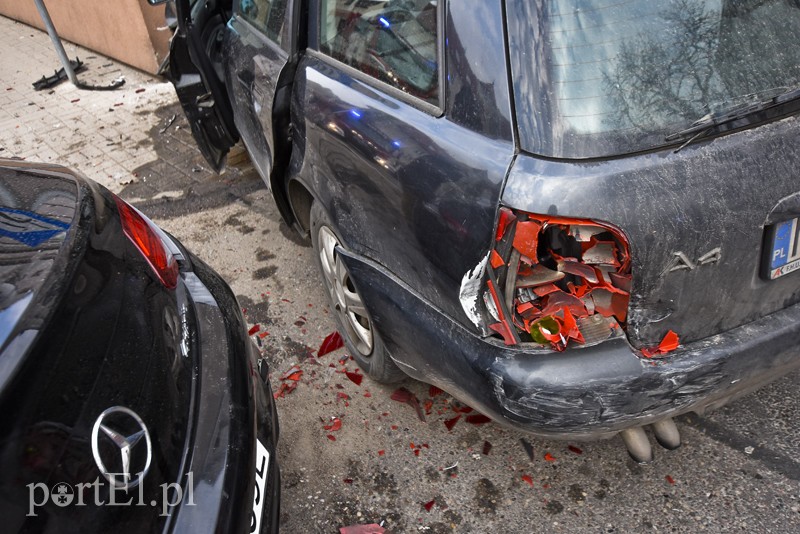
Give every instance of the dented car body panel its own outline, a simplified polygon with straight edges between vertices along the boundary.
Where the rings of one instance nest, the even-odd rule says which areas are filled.
[[[559,162],[520,156],[511,172],[503,196],[503,203],[525,211],[583,217],[612,222],[625,230],[631,249],[633,280],[629,313],[628,335],[636,347],[656,344],[669,328],[680,333],[682,341],[691,342],[743,325],[800,301],[800,286],[794,276],[766,280],[760,275],[765,226],[800,216],[799,206],[786,199],[795,198],[798,188],[800,121],[791,118],[725,136],[708,143],[687,146],[679,152],[668,151],[600,162]],[[705,259],[705,263],[699,259],[718,248],[720,252]]]
[[[286,1],[289,45],[270,45],[273,55],[257,51],[238,15],[244,2],[233,0],[224,53],[231,54],[226,82],[234,99],[236,125],[288,223],[310,233],[311,205],[320,206],[340,240],[337,249],[394,364],[414,378],[436,385],[496,420],[542,436],[581,438],[603,437],[690,411],[716,407],[799,366],[800,273],[791,273],[799,264],[768,262],[779,229],[800,216],[798,94],[793,52],[759,61],[761,54],[780,41],[800,14],[795,1],[751,4],[686,2],[679,14],[658,3],[635,2],[636,24],[618,26],[626,6],[553,0],[360,2],[347,0]],[[614,51],[630,51],[638,41],[668,35],[677,42],[695,19],[700,20],[702,56],[689,66],[707,76],[701,80],[661,79],[644,88],[635,77],[637,65],[660,71],[663,61]],[[591,41],[605,24],[634,29],[628,42],[595,47]],[[580,65],[583,53],[608,54],[609,78]],[[684,49],[667,41],[651,48],[679,62]],[[771,281],[778,267],[787,273]]]
[[[538,353],[524,347],[505,347],[501,341],[489,342],[444,314],[377,264],[345,253],[348,267],[361,284],[360,289],[374,310],[374,320],[385,334],[387,346],[404,371],[412,377],[438,386],[499,422],[546,438],[569,439],[594,439],[611,437],[621,430],[689,412],[716,408],[786,374],[798,366],[797,339],[800,334],[800,308],[796,305],[744,326],[682,347],[664,359],[646,360],[621,337],[594,346],[547,354]],[[769,343],[764,343],[760,333],[769,328]]]

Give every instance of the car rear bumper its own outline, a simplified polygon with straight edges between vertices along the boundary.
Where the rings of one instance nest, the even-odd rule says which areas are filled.
[[[622,336],[594,346],[553,353],[506,346],[492,339],[483,339],[434,307],[379,265],[343,251],[345,261],[394,360],[412,377],[439,387],[499,422],[544,437],[568,439],[592,439],[609,437],[624,429],[649,423],[688,412],[716,408],[773,380],[800,366],[800,305],[795,305],[746,325],[683,347],[661,359],[645,359]]]
[[[198,366],[193,395],[191,445],[185,454],[182,481],[192,480],[192,504],[185,498],[188,487],[184,484],[184,499],[172,514],[172,521],[167,521],[165,532],[251,532],[251,514],[253,509],[255,489],[257,450],[257,439],[269,453],[268,474],[266,479],[260,532],[278,533],[280,486],[280,476],[276,458],[278,431],[277,415],[266,372],[259,372],[258,352],[247,334],[246,326],[236,301],[228,286],[216,273],[195,257],[191,256],[192,271],[184,271],[181,276],[195,320],[198,358]]]

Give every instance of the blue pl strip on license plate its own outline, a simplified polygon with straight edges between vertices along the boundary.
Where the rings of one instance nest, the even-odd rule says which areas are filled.
[[[794,271],[800,269],[800,236],[798,219],[796,218],[778,224],[775,231],[770,252],[770,279],[774,279]]]

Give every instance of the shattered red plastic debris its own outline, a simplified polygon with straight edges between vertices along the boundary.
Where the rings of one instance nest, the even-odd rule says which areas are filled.
[[[485,424],[491,422],[490,418],[482,414],[471,415],[466,417],[466,422],[470,424],[476,425],[480,425]]]
[[[317,356],[319,357],[323,356],[344,346],[344,343],[342,338],[338,331],[335,331],[327,336],[323,341],[317,352]]]
[[[294,365],[279,378],[283,381],[288,380],[295,381],[299,381],[303,373],[303,372],[298,365]]]
[[[666,475],[665,478],[665,479],[669,484],[673,485],[675,484],[675,480],[670,475]]]
[[[497,321],[486,326],[501,336],[507,345],[532,341],[562,352],[571,343],[595,343],[608,338],[616,327],[625,327],[631,282],[630,256],[626,239],[622,232],[608,225],[590,220],[554,217],[513,212],[509,215],[501,213],[497,230],[497,243],[490,256],[496,277],[507,280],[503,287],[514,291],[513,295],[503,295],[494,284],[492,276],[487,278],[486,285],[491,300],[488,312]],[[581,321],[596,314],[602,317],[599,321]],[[516,225],[503,222],[512,216],[517,220]]]
[[[544,459],[545,461],[552,462],[556,461],[556,458],[548,452],[546,454],[545,452]]]
[[[503,259],[496,251],[497,250],[492,250],[490,258],[490,263],[493,268],[496,269],[506,264]]]
[[[435,500],[431,500],[423,504],[424,507],[426,511],[430,512],[430,511],[433,507],[435,504]]]
[[[444,421],[444,425],[447,427],[448,431],[452,431],[453,428],[460,419],[462,415],[457,415],[457,416],[451,419]]]
[[[568,445],[568,449],[572,452],[578,455],[579,455],[583,454],[583,450],[578,447],[573,445]]]
[[[426,421],[422,408],[416,396],[406,388],[402,387],[394,391],[391,396],[391,399],[408,405],[415,409],[419,419],[424,422]]]
[[[499,210],[499,214],[498,223],[496,234],[496,241],[500,241],[505,233],[507,226],[517,218],[510,209],[504,207]]]
[[[679,337],[673,330],[669,330],[656,348],[645,348],[640,351],[645,357],[650,358],[660,355],[666,354],[673,351],[679,347]]]
[[[340,430],[342,426],[342,422],[340,418],[336,417],[332,418],[330,423],[324,426],[323,428],[328,431],[336,431]]]
[[[345,374],[351,381],[357,385],[361,384],[363,379],[363,375],[360,374],[355,372],[346,371]]]
[[[413,395],[410,391],[403,387],[401,387],[393,392],[390,398],[398,402],[404,403],[408,403]]]
[[[346,478],[342,481],[346,484],[353,484],[354,480],[350,478]]]
[[[337,392],[337,399],[350,400],[350,396],[348,394],[341,392]]]
[[[444,391],[436,386],[432,385],[429,388],[429,397],[434,398],[444,393]]]
[[[531,476],[526,474],[527,475],[522,475],[521,479],[532,487],[533,487],[533,480]]]
[[[273,399],[284,398],[285,395],[291,393],[297,386],[297,382],[282,382],[279,388],[273,395]]]
[[[336,441],[336,437],[330,434],[328,434],[327,437],[330,441]]]
[[[489,455],[490,452],[492,448],[492,444],[488,441],[484,441],[482,452],[483,455]]]
[[[538,221],[529,220],[517,223],[512,246],[522,254],[533,260],[537,255],[537,249],[539,234],[542,229],[542,225]]]
[[[353,525],[339,528],[339,534],[384,534],[385,529],[379,525],[374,523],[372,524],[365,524]]]
[[[255,325],[249,329],[248,334],[250,336],[254,335],[255,333],[259,332],[260,328],[260,326],[261,325],[257,324]]]
[[[378,453],[379,456],[384,456],[385,454],[385,450],[379,450]]]

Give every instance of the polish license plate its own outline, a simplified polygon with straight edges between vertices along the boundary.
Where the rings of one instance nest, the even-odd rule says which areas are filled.
[[[770,255],[768,259],[769,269],[768,273],[770,279],[775,279],[800,269],[800,225],[797,218],[785,221],[776,225],[772,233],[771,247],[768,251]]]
[[[257,447],[255,471],[255,478],[254,497],[250,523],[250,533],[257,533],[261,532],[261,526],[264,504],[268,497],[265,494],[268,475],[270,454],[264,445],[257,439]]]

